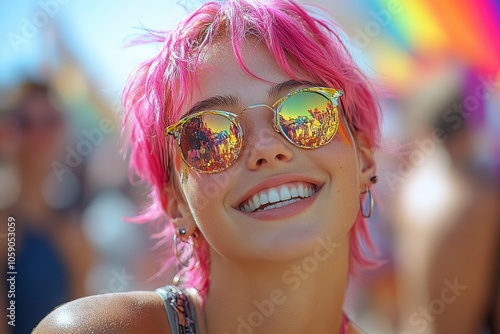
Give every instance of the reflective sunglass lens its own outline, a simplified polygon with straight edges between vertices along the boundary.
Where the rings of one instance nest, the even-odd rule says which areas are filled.
[[[220,115],[207,113],[192,118],[184,125],[180,134],[180,144],[184,159],[188,165],[200,171],[207,172],[215,172],[224,170],[232,164],[238,155],[241,144],[241,140],[238,134],[239,130],[235,123],[228,118]]]
[[[322,95],[314,92],[301,92],[287,98],[280,109],[279,116],[279,122],[282,129],[288,138],[298,146],[308,148],[315,148],[327,144],[332,138],[336,132],[338,124],[335,110],[333,105],[329,99]]]

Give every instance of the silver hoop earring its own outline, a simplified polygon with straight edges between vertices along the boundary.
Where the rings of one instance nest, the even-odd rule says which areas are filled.
[[[367,193],[367,195],[369,199],[369,210],[367,214],[366,215],[363,209],[363,201],[360,195],[360,207],[361,213],[364,218],[370,218],[372,214],[374,205],[374,200],[370,189],[366,187],[365,189],[367,190],[361,194]]]
[[[188,267],[190,261],[193,256],[194,252],[194,244],[191,238],[187,239],[190,241],[180,241],[182,242],[190,245],[189,248],[190,248],[189,252],[187,256],[183,256],[184,252],[185,254],[184,248],[181,250],[179,249],[178,238],[177,234],[174,234],[173,241],[174,247],[174,251],[176,258],[181,265],[185,267]]]

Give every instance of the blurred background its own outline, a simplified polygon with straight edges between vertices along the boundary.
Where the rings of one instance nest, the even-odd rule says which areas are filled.
[[[378,153],[378,183],[374,188],[378,206],[369,222],[381,265],[350,284],[345,312],[368,333],[499,333],[500,327],[500,0],[429,1],[393,0],[302,0],[326,9],[347,33],[355,59],[379,88],[384,117],[382,146]],[[168,29],[203,1],[199,0],[101,1],[55,0],[0,2],[0,217],[5,223],[10,215],[16,218],[16,328],[0,322],[0,333],[27,333],[45,314],[64,301],[91,294],[153,288],[168,283],[169,276],[155,277],[161,266],[162,254],[150,239],[150,227],[124,223],[123,217],[134,215],[147,196],[147,189],[128,182],[126,162],[119,152],[119,93],[132,68],[155,52],[156,46],[124,47],[126,43],[146,29]],[[0,242],[5,249],[7,228],[1,222]],[[5,250],[0,255],[4,269],[8,267]],[[0,309],[7,307],[6,293],[2,293]],[[0,280],[0,288],[7,292],[6,279]]]

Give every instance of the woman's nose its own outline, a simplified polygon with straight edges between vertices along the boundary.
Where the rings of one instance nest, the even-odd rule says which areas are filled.
[[[273,121],[273,115],[272,110],[265,110],[268,108],[257,108],[260,110],[252,110],[251,115],[249,111],[246,115],[247,121],[245,135],[247,142],[247,168],[250,170],[257,170],[266,167],[272,168],[282,166],[292,159],[294,154],[292,148],[290,148],[285,138],[279,132],[275,131]]]

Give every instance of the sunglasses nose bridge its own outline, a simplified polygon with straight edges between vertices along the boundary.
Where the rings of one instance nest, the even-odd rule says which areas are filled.
[[[254,109],[260,107],[262,107],[268,109],[273,112],[273,120],[276,118],[276,110],[274,109],[270,106],[266,104],[261,103],[259,104],[253,104],[248,106],[244,109],[240,115],[241,118],[245,112],[246,111],[250,109]],[[279,130],[275,121],[273,121],[273,126],[273,127],[275,131],[279,132]]]
[[[260,107],[266,108],[271,110],[274,114],[275,110],[272,107],[266,104],[262,104],[263,103],[259,104],[254,104],[250,105],[243,109],[241,116],[248,110],[250,109],[254,109]]]

